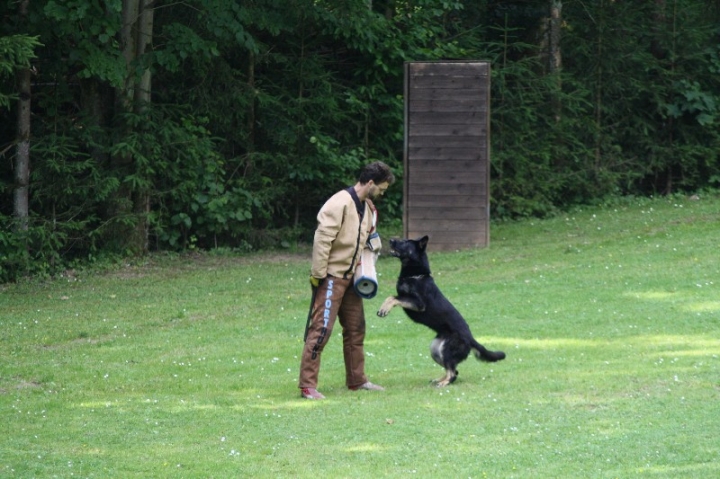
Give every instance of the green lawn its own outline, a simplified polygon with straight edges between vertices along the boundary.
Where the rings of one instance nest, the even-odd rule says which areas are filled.
[[[374,315],[384,297],[393,293],[400,262],[386,254],[379,261],[380,295],[365,303],[368,321],[366,369],[371,380],[388,388],[385,392],[346,391],[338,326],[323,356],[319,390],[328,397],[325,401],[302,400],[296,388],[300,353],[309,299],[309,250],[289,255],[153,257],[144,265],[125,265],[105,274],[75,273],[53,281],[0,286],[0,478],[229,478],[240,477],[289,478],[441,477],[454,478],[703,478],[720,477],[720,266],[718,260],[720,197],[702,195],[698,201],[683,197],[621,200],[606,206],[578,210],[552,219],[492,224],[490,248],[430,255],[435,280],[465,317],[477,338],[489,348],[505,350],[508,359],[494,365],[467,359],[455,384],[438,390],[428,382],[443,372],[429,357],[430,330],[410,322],[398,308],[383,320]]]

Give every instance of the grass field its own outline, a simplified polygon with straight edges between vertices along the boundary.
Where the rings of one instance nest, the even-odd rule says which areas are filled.
[[[508,359],[494,365],[467,359],[455,384],[439,390],[428,383],[443,372],[429,357],[430,331],[409,321],[399,308],[382,320],[374,315],[385,296],[393,293],[400,262],[388,255],[379,258],[380,295],[365,303],[368,323],[366,370],[371,380],[388,388],[384,392],[346,391],[338,327],[324,353],[319,388],[328,398],[324,401],[302,400],[296,387],[302,339],[309,301],[309,249],[288,255],[151,257],[145,264],[128,264],[104,273],[75,272],[54,281],[0,286],[0,477],[17,478],[319,478],[413,477],[422,478],[720,478],[720,267],[718,260],[720,197],[702,194],[700,198],[624,199],[601,207],[578,210],[552,219],[493,224],[489,249],[431,254],[432,273],[445,294],[466,317],[476,337],[489,348],[505,350]]]

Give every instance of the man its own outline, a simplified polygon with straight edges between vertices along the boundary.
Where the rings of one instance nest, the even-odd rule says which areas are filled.
[[[376,161],[365,166],[360,173],[356,184],[333,195],[321,208],[317,217],[318,224],[314,238],[310,281],[313,293],[312,303],[301,360],[299,384],[302,397],[309,399],[324,399],[317,387],[322,352],[330,337],[337,317],[343,330],[343,348],[347,387],[352,390],[382,390],[385,389],[368,381],[364,371],[364,354],[365,320],[362,300],[353,287],[353,274],[369,236],[373,230],[375,210],[372,200],[382,196],[387,188],[396,180],[386,163]]]

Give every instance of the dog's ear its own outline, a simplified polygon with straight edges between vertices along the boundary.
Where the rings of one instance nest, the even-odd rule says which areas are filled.
[[[430,238],[426,235],[424,236],[418,240],[419,245],[422,250],[425,250],[429,239]]]

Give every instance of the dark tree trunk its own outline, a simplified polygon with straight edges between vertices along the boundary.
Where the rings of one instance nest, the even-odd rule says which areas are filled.
[[[29,207],[30,170],[30,142],[31,120],[31,77],[32,73],[29,68],[22,68],[17,75],[19,90],[18,112],[17,123],[17,149],[15,163],[14,214],[19,222],[19,227],[24,230],[28,229]],[[29,0],[22,0],[19,6],[20,15],[24,18],[27,16]]]
[[[150,0],[122,0],[122,16],[123,24],[120,33],[120,44],[126,67],[125,83],[115,91],[115,106],[116,114],[131,113],[141,113],[151,102],[151,73],[148,69],[138,78],[135,72],[137,62],[145,52],[152,39],[153,19],[153,10]],[[135,188],[123,182],[108,214],[115,220],[115,227],[109,233],[115,240],[117,249],[138,254],[147,252],[149,245],[149,232],[148,219],[150,208],[150,192],[141,186]],[[123,154],[111,158],[114,167],[121,176],[133,174],[137,174],[135,160],[131,155]]]

